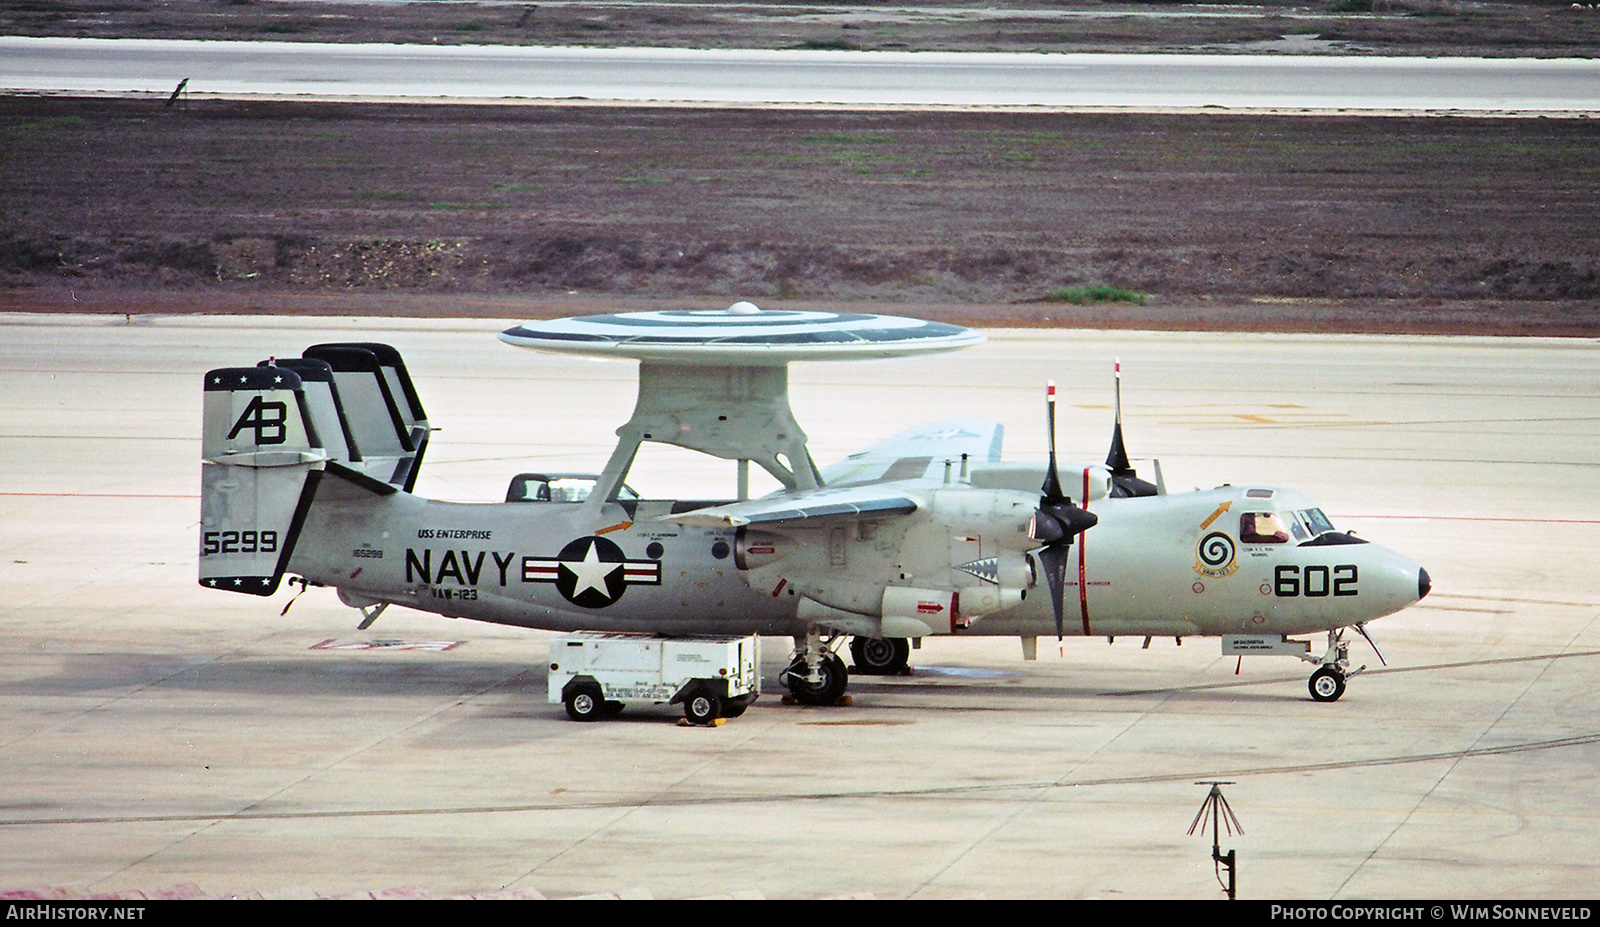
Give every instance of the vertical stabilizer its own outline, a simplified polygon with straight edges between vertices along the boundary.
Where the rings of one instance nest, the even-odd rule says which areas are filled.
[[[335,395],[352,453],[349,459],[353,468],[374,479],[409,492],[414,486],[429,433],[427,419],[399,353],[392,346],[369,343],[319,344],[303,351],[304,358],[325,363],[332,372]]]
[[[265,367],[275,365],[293,371],[301,379],[302,397],[310,424],[330,460],[343,462],[359,468],[361,455],[345,416],[332,369],[326,362],[305,358],[283,358],[272,361],[263,361],[258,366]]]
[[[229,368],[210,371],[205,378],[199,581],[208,587],[266,596],[276,592],[322,467],[328,455],[308,412],[302,378],[291,369],[269,365],[250,368]]]

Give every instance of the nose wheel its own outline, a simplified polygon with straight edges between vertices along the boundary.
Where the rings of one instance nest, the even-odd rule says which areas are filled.
[[[1345,675],[1337,665],[1325,665],[1310,676],[1308,687],[1313,700],[1323,702],[1337,701],[1344,693],[1346,688]]]
[[[1347,680],[1367,669],[1364,665],[1354,670],[1349,669],[1349,643],[1343,639],[1342,630],[1328,631],[1328,647],[1320,660],[1306,655],[1302,658],[1322,665],[1313,673],[1308,682],[1308,688],[1312,699],[1319,702],[1336,702],[1345,692]],[[1362,625],[1356,625],[1357,629],[1372,645],[1382,661],[1382,655]]]

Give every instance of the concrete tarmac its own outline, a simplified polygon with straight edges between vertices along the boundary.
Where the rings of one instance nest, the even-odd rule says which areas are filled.
[[[1426,601],[1370,626],[1388,665],[1357,639],[1351,657],[1368,665],[1339,703],[1312,703],[1298,660],[1222,657],[1215,640],[1045,640],[1027,663],[1015,638],[932,640],[913,654],[914,676],[852,679],[853,705],[822,709],[782,705],[777,678],[789,641],[764,641],[765,696],[743,717],[716,728],[679,727],[677,710],[632,708],[608,723],[575,724],[545,698],[546,635],[391,609],[369,630],[325,588],[265,600],[204,590],[196,583],[201,375],[330,340],[386,340],[401,349],[436,427],[419,492],[449,499],[495,501],[518,470],[599,468],[633,403],[634,365],[534,354],[495,341],[512,321],[0,315],[0,889],[18,897],[599,897],[1220,899],[1209,832],[1188,833],[1215,779],[1245,831],[1221,836],[1237,853],[1241,899],[1592,899],[1600,888],[1600,561],[1600,345],[1591,340],[1289,336],[1072,331],[991,331],[989,343],[951,356],[794,367],[790,392],[817,461],[827,463],[919,421],[971,413],[1007,422],[1007,459],[1043,459],[1043,381],[1062,384],[1061,436],[1067,459],[1102,460],[1110,434],[1113,358],[1123,360],[1126,441],[1144,476],[1156,457],[1171,490],[1246,482],[1300,489],[1317,499],[1336,525],[1415,557],[1434,578]],[[634,471],[646,493],[731,491],[732,471],[669,455]]]

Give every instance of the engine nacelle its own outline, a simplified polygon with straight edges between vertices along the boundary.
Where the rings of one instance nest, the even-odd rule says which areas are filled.
[[[960,613],[968,624],[992,613],[1018,606],[1025,600],[1027,589],[1011,586],[983,585],[961,590],[960,603]]]
[[[1032,499],[1004,492],[936,494],[935,516],[903,521],[840,523],[782,531],[740,528],[734,541],[735,563],[754,586],[786,591],[855,615],[878,617],[897,628],[890,636],[919,637],[932,633],[952,633],[987,615],[1020,605],[1038,578],[1024,547],[1036,546],[1025,534],[1026,519],[1033,513]],[[964,533],[973,522],[986,528],[981,537]]]
[[[985,584],[953,588],[934,588],[890,585],[885,588],[882,597],[881,618],[886,636],[921,637],[929,634],[952,633],[965,628],[988,614],[1019,605],[1027,594],[1023,589]]]
[[[736,534],[734,549],[734,563],[739,570],[748,572],[781,561],[787,552],[785,548],[794,542],[791,538],[775,533],[745,528],[740,528]]]
[[[1044,477],[1044,467],[1032,464],[995,463],[973,465],[968,481],[971,488],[1019,492],[1037,496]],[[1080,505],[1109,497],[1113,490],[1112,474],[1102,465],[1075,467],[1069,464],[1061,464],[1059,475],[1065,495]]]

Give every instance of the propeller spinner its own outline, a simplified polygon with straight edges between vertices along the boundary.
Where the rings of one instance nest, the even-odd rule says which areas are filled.
[[[1063,491],[1058,474],[1055,429],[1055,382],[1049,381],[1047,387],[1047,427],[1049,443],[1048,469],[1041,491],[1040,503],[1030,523],[1030,537],[1044,545],[1037,555],[1044,568],[1050,592],[1054,619],[1059,640],[1064,637],[1064,591],[1067,565],[1073,538],[1097,524],[1097,516],[1076,505]]]

